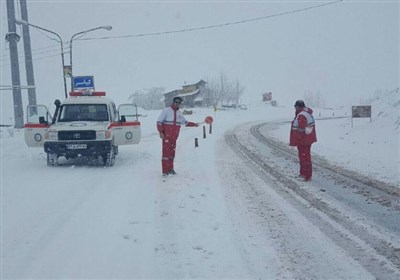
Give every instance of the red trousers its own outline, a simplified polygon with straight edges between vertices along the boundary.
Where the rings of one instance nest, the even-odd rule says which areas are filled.
[[[163,139],[162,140],[162,173],[167,173],[171,170],[174,169],[174,161],[176,145],[176,140],[178,139],[165,138]]]
[[[299,145],[298,147],[297,145],[300,165],[300,175],[304,177],[306,179],[308,179],[312,177],[312,171],[311,152],[311,145]]]

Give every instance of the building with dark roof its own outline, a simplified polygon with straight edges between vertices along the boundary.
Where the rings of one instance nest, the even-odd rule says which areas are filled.
[[[165,107],[169,107],[172,102],[173,98],[177,96],[182,97],[183,101],[182,105],[185,107],[199,107],[203,106],[203,102],[205,89],[205,84],[208,83],[201,79],[200,81],[194,84],[186,84],[182,86],[182,89],[178,89],[165,93],[164,94],[164,100]]]

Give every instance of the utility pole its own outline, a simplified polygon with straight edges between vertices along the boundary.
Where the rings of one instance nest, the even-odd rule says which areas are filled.
[[[19,65],[17,44],[19,37],[16,32],[15,17],[15,11],[14,0],[7,0],[6,5],[7,3],[8,28],[8,32],[6,35],[6,39],[9,43],[10,54],[11,66],[11,74],[13,90],[14,114],[15,128],[24,128],[24,122],[22,102],[21,87],[19,69]]]
[[[25,62],[26,75],[28,88],[28,99],[29,105],[36,105],[36,91],[34,78],[34,74],[32,58],[31,43],[30,38],[29,25],[23,25],[22,27],[23,35]],[[28,18],[27,5],[26,0],[20,0],[21,15],[21,19],[25,21],[29,22]]]

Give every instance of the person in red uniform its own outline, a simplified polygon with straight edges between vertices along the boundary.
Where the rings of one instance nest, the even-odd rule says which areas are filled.
[[[179,135],[181,125],[184,125],[188,127],[198,127],[197,123],[187,121],[183,115],[181,111],[179,111],[179,107],[182,102],[182,98],[178,97],[174,97],[172,104],[168,107],[162,110],[159,117],[157,121],[157,129],[162,140],[162,172],[163,176],[173,175],[176,174],[174,167],[174,161],[176,146],[176,142]]]
[[[313,117],[313,109],[306,107],[304,101],[299,100],[294,104],[295,110],[295,117],[291,124],[290,139],[290,146],[297,146],[300,165],[300,177],[305,181],[310,181],[312,177],[311,145],[317,141],[315,126],[315,121]]]

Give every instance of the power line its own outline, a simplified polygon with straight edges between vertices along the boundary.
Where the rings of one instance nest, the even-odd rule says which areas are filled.
[[[42,60],[55,57],[59,57],[60,55],[60,53],[58,53],[56,54],[43,56],[41,57],[36,57],[33,59],[31,59],[31,61],[35,61]],[[1,63],[1,67],[9,67],[11,64],[11,62],[6,61]],[[19,64],[24,64],[26,60],[23,58],[22,58],[19,60]]]
[[[56,45],[53,45],[45,47],[38,48],[34,50],[32,50],[32,54],[37,55],[49,53],[60,52],[60,44]],[[3,60],[8,60],[10,55],[8,54],[10,53],[5,53],[0,57],[0,61]],[[19,58],[20,57],[24,55],[24,52],[23,51],[19,51],[18,54]],[[63,51],[68,52],[69,47],[67,47],[66,50]],[[66,42],[65,42],[63,43],[68,43]]]
[[[54,45],[37,49],[32,51],[32,55],[35,57],[31,59],[34,61],[41,60],[57,56],[59,56],[61,52],[60,47],[59,45]],[[9,60],[9,54],[4,54],[0,59],[0,67],[8,67],[12,64]],[[18,56],[20,60],[19,64],[23,64],[26,60],[25,59],[24,54],[22,51],[18,51]],[[65,48],[67,49],[63,51],[66,53],[68,52],[69,48]]]
[[[52,47],[40,48],[32,51],[33,56],[34,55],[38,55],[47,54],[58,52],[59,54],[60,50],[60,46],[54,46]],[[9,59],[9,54],[4,54],[0,59],[0,60],[4,60],[4,61]],[[19,57],[22,57],[24,54],[23,50],[18,52]]]
[[[326,6],[336,4],[345,0],[338,0],[336,1],[328,2],[308,7],[284,12],[266,16],[255,18],[248,19],[237,21],[199,27],[185,29],[166,31],[157,32],[151,33],[144,33],[129,35],[115,36],[101,37],[91,38],[75,39],[78,40],[97,40],[116,39],[120,39],[136,37],[154,36],[171,34],[197,31],[209,29],[222,28],[233,25],[243,24],[273,18],[306,11],[319,8]],[[39,60],[56,56],[57,55],[49,55],[51,56],[46,56],[32,60]],[[49,46],[51,47],[46,47],[34,50],[34,52],[42,49],[53,48],[55,46]],[[5,59],[7,55],[3,55],[3,59],[2,57],[1,60]],[[55,52],[57,50],[52,50],[48,52]],[[41,52],[36,54],[42,54]]]
[[[338,0],[308,7],[280,13],[256,18],[242,20],[238,21],[206,26],[191,28],[176,30],[158,32],[148,33],[135,34],[131,35],[113,36],[101,37],[89,38],[77,39],[80,40],[96,40],[115,39],[119,39],[137,37],[153,36],[170,34],[188,32],[203,30],[210,29],[221,28],[233,25],[243,24],[245,23],[263,20],[287,15],[302,12],[309,10],[318,8],[329,5],[335,4],[344,0]]]

